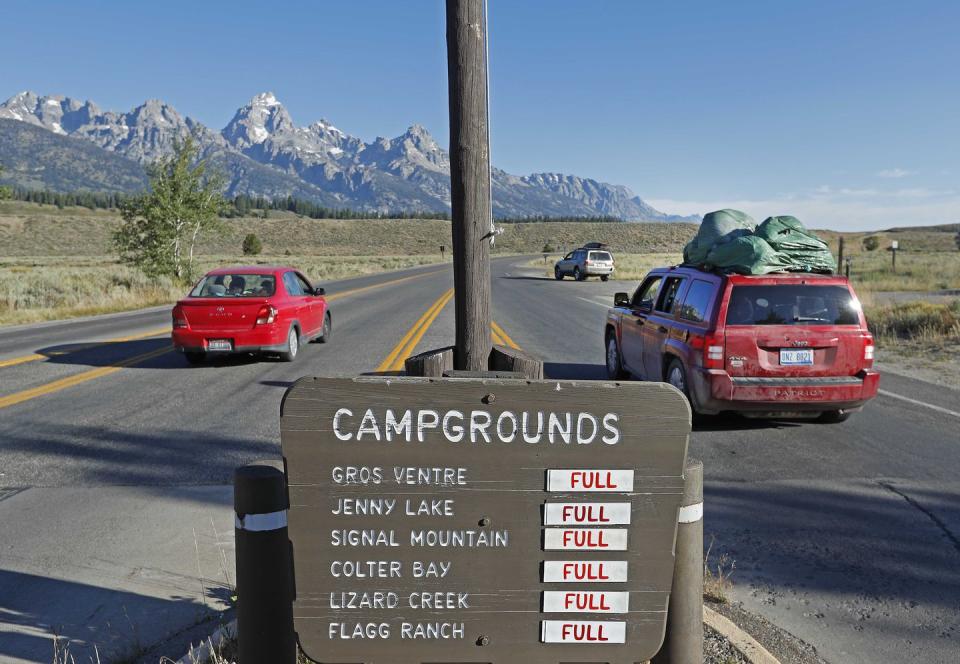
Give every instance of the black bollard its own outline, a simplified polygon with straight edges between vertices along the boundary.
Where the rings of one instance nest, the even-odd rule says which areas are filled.
[[[652,660],[654,664],[702,664],[703,660],[703,491],[703,464],[700,460],[688,459],[685,470],[684,494],[678,519],[673,585],[669,601],[665,640],[660,652]]]
[[[293,562],[287,526],[288,492],[282,461],[260,461],[238,468],[234,478],[236,570],[238,597],[238,659],[245,664],[296,664],[296,639],[293,624],[292,604],[294,597]]]

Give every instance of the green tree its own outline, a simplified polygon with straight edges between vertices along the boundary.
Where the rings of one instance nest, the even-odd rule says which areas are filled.
[[[262,249],[262,244],[258,237],[252,233],[248,233],[245,237],[242,243],[242,250],[245,255],[257,255],[261,253]]]
[[[221,227],[219,215],[225,208],[225,201],[222,196],[223,178],[218,174],[208,174],[206,161],[198,158],[199,152],[191,138],[175,145],[173,155],[159,160],[149,168],[150,188],[148,193],[124,201],[120,206],[122,222],[112,239],[122,261],[138,267],[150,276],[168,275],[182,282],[193,278],[195,248],[199,239],[205,234]]]
[[[0,201],[7,199],[12,197],[12,190],[8,187],[4,186],[0,186]],[[2,165],[0,165],[0,175],[1,177],[4,169]]]
[[[872,251],[876,250],[879,246],[879,239],[875,236],[870,236],[863,239],[862,243],[864,248],[868,251]]]

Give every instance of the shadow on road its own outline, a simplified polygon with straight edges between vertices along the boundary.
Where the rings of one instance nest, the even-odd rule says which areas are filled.
[[[707,481],[705,488],[705,531],[716,536],[717,547],[736,563],[733,584],[762,604],[783,606],[782,610],[802,610],[809,621],[848,622],[851,632],[901,630],[904,639],[934,641],[948,649],[952,634],[960,624],[960,567],[957,563],[960,547],[944,525],[960,517],[960,488],[923,488],[907,482],[851,480],[842,487],[808,480],[745,483]],[[932,653],[928,661],[945,661]]]
[[[81,425],[60,426],[35,421],[28,427],[6,429],[0,443],[4,458],[18,460],[5,467],[4,481],[11,485],[65,483],[117,485],[159,485],[232,484],[234,468],[259,459],[280,457],[280,449],[276,443],[268,440],[223,435],[200,424],[191,428],[152,428],[148,431],[132,430],[120,427]],[[228,404],[219,409],[211,408],[211,422],[227,421],[232,408]]]
[[[168,349],[170,353],[160,354],[135,363],[136,368],[172,370],[188,368],[195,369],[242,366],[263,363],[271,364],[281,362],[277,354],[211,354],[199,365],[189,365],[183,354],[172,349],[169,338],[160,338],[122,342],[99,342],[92,344],[66,344],[40,348],[36,353],[47,357],[47,362],[59,364],[94,367],[108,367],[121,365],[139,356]],[[313,347],[312,343],[303,347],[304,352]]]
[[[77,662],[96,661],[128,661],[143,649],[172,636],[186,624],[212,620],[221,613],[206,604],[225,605],[229,603],[230,590],[224,586],[207,585],[205,602],[196,596],[165,599],[119,590],[7,570],[0,570],[0,661],[51,661],[54,634],[59,636]],[[48,622],[52,617],[58,622],[52,625]],[[100,654],[97,660],[94,645]]]

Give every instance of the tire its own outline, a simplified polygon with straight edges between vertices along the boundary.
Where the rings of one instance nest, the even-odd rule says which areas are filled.
[[[563,280],[564,276],[563,272],[560,270],[559,266],[555,266],[554,273],[555,279],[558,280]]]
[[[206,357],[206,353],[202,351],[188,351],[183,354],[189,364],[193,365],[197,365],[201,364],[205,361]]]
[[[841,423],[846,421],[852,416],[853,412],[841,410],[834,410],[830,411],[824,411],[817,419],[818,422],[825,423]]]
[[[673,358],[669,364],[666,372],[665,381],[680,390],[691,404],[692,409],[692,403],[690,396],[689,387],[685,370],[682,363],[679,359]]]
[[[575,281],[583,281],[585,278],[578,265],[574,270],[573,275]]]
[[[332,320],[328,311],[325,315],[323,326],[320,336],[316,339],[318,343],[329,343],[332,333]]]
[[[609,275],[601,275],[600,278],[602,282],[607,282],[609,279]]]
[[[299,332],[296,326],[292,325],[288,333],[287,345],[287,349],[279,354],[282,361],[287,362],[293,362],[297,355],[298,355],[300,343]]]
[[[622,357],[616,335],[608,332],[606,339],[606,365],[607,377],[611,380],[621,380],[626,379],[629,375],[622,365]]]

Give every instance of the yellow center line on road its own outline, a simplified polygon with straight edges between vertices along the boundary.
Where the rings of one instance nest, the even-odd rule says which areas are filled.
[[[452,288],[438,298],[413,325],[376,369],[377,372],[398,371],[403,370],[405,360],[409,356],[439,314],[452,297],[454,292]]]
[[[101,367],[70,376],[33,388],[14,393],[4,397],[0,397],[0,409],[15,405],[38,397],[54,393],[94,379],[115,373],[126,367],[134,365],[170,352],[172,348],[165,347],[159,349],[122,360],[105,367]]]
[[[491,321],[491,327],[495,341],[498,336],[502,341],[501,345],[505,345],[513,349],[518,350],[522,349],[513,340],[495,321]]]

